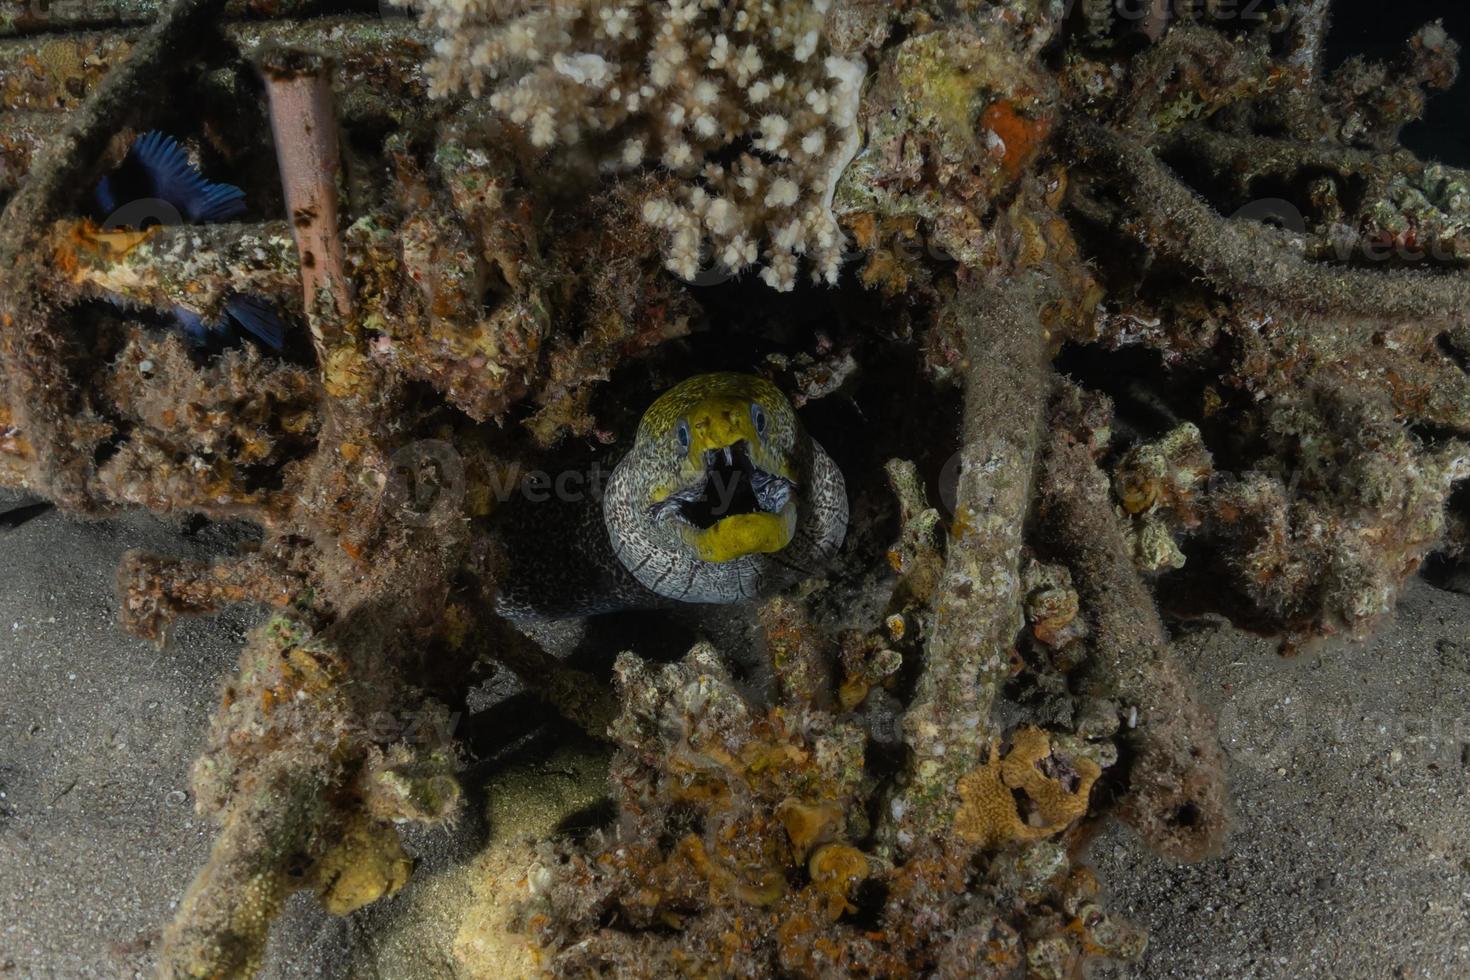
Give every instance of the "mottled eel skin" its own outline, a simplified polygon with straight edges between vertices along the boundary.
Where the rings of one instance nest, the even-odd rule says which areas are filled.
[[[556,619],[676,603],[730,603],[757,597],[819,572],[840,546],[846,531],[848,508],[843,477],[827,453],[805,432],[788,400],[772,383],[752,375],[717,373],[692,377],[658,397],[641,419],[632,448],[615,467],[600,501],[592,493],[570,500],[554,494],[539,504],[517,501],[505,509],[499,524],[509,563],[497,601],[498,612],[512,619]]]

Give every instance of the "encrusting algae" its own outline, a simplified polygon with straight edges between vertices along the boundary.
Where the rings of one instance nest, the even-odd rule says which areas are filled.
[[[1205,860],[1225,847],[1230,806],[1216,727],[1170,643],[1167,622],[1215,614],[1279,637],[1284,651],[1374,628],[1427,557],[1463,562],[1470,540],[1464,481],[1470,474],[1470,175],[1403,150],[1398,135],[1456,75],[1459,47],[1440,24],[1425,25],[1394,61],[1323,64],[1327,0],[1287,0],[1250,15],[1231,5],[1056,3],[1051,0],[500,2],[424,0],[418,11],[345,14],[334,4],[83,0],[0,16],[0,481],[88,518],[133,506],[220,522],[239,547],[208,562],[130,552],[118,576],[124,625],[163,643],[176,619],[246,602],[272,611],[247,640],[193,775],[198,806],[219,832],[156,953],[164,977],[250,976],[289,894],[309,889],[329,912],[370,920],[434,890],[454,935],[441,967],[460,975],[1076,977],[1094,958],[1137,959],[1145,937],[1105,908],[1083,853],[1095,822],[1114,815],[1170,860]],[[610,526],[664,534],[622,570],[685,550],[640,586],[658,602],[586,604],[592,549],[628,549],[603,520],[606,499],[628,509]],[[415,838],[461,820],[483,789],[492,828],[483,854],[436,879],[414,871]],[[557,769],[519,767],[531,746],[575,732],[596,743]],[[525,595],[548,617],[620,610],[579,624],[529,622]],[[732,481],[743,509],[713,515],[715,478]],[[643,413],[668,390],[697,394],[672,413]]]

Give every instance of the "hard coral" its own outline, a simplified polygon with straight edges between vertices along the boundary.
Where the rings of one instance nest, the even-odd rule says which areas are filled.
[[[764,251],[762,280],[779,291],[794,288],[800,255],[811,257],[814,278],[835,282],[844,240],[830,208],[838,178],[858,147],[857,110],[864,65],[834,49],[829,22],[833,5],[827,0],[808,4],[747,0],[731,5],[711,0],[673,0],[643,5],[597,2],[556,3],[512,18],[501,17],[495,4],[453,0],[426,0],[423,22],[440,36],[429,69],[433,94],[481,93],[537,148],[579,144],[599,170],[622,173],[655,161],[689,181],[670,195],[650,198],[642,209],[643,220],[666,233],[666,265],[679,276],[693,281],[711,263],[731,274],[755,264]],[[753,149],[728,162],[722,159],[747,143]]]

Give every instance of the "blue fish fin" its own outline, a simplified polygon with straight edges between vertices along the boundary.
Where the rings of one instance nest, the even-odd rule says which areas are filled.
[[[228,298],[225,305],[226,315],[242,328],[252,334],[273,350],[280,351],[284,345],[287,326],[269,302],[249,295],[237,294]]]
[[[153,187],[154,195],[178,208],[189,223],[205,223],[225,221],[245,213],[244,192],[234,185],[212,182],[203,177],[189,160],[186,153],[174,138],[158,131],[150,131],[137,137],[128,153],[147,175]]]
[[[94,203],[98,213],[105,216],[117,211],[118,203],[112,184],[112,177],[108,175],[101,178],[94,191]]]
[[[184,307],[176,305],[173,310],[174,316],[176,321],[190,343],[197,348],[208,344],[211,327],[200,315]]]

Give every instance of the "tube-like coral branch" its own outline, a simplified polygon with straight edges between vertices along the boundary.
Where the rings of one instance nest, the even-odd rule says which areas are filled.
[[[903,723],[910,755],[906,783],[889,806],[891,842],[903,845],[945,828],[953,815],[957,781],[980,762],[992,733],[988,721],[991,702],[1000,683],[1009,674],[1011,647],[1022,622],[1019,566],[1023,528],[1031,500],[1033,471],[1046,395],[1045,368],[1046,331],[1037,319],[1038,291],[1030,277],[1019,277],[1001,289],[965,286],[945,314],[959,320],[967,350],[965,416],[956,509],[945,564],[935,593],[932,622],[924,643],[924,663],[915,696]]]
[[[262,778],[247,800],[232,809],[212,847],[209,861],[191,885],[165,935],[158,975],[166,980],[212,977],[249,977],[259,968],[271,924],[288,895],[298,887],[289,870],[305,851],[325,810],[318,784],[326,759],[315,759]]]
[[[98,294],[164,310],[180,305],[213,320],[220,316],[224,300],[231,294],[246,293],[263,298],[282,299],[300,289],[289,230],[285,223],[154,226],[145,231],[101,230],[89,222],[61,221],[54,227],[50,245],[55,269],[66,278],[54,295],[65,300],[68,286],[83,294]]]
[[[288,893],[313,887],[329,912],[342,915],[396,890],[406,882],[410,866],[392,824],[408,821],[435,822],[448,818],[458,804],[459,790],[447,744],[450,725],[444,710],[412,693],[402,682],[398,661],[405,651],[397,610],[370,604],[355,609],[318,634],[290,618],[279,616],[253,633],[242,652],[239,668],[213,721],[210,747],[194,768],[197,807],[222,825],[207,864],[194,880],[164,938],[159,974],[167,978],[244,977],[258,968],[271,923]]]
[[[1286,88],[1282,98],[1287,123],[1294,135],[1309,144],[1321,138],[1330,118],[1322,107],[1321,88],[1323,77],[1323,59],[1330,16],[1331,0],[1298,0],[1290,12],[1286,36],[1287,52],[1282,62],[1297,76],[1298,84]]]
[[[1179,860],[1197,860],[1217,852],[1227,831],[1227,798],[1221,753],[1211,719],[1199,702],[1192,683],[1173,657],[1151,595],[1136,571],[1123,526],[1113,510],[1107,477],[1094,462],[1078,389],[1066,385],[1057,398],[1051,421],[1052,438],[1042,468],[1040,512],[1042,534],[1068,563],[1084,606],[1093,618],[1093,673],[1103,695],[1115,698],[1132,723],[1123,732],[1132,753],[1128,792],[1119,814],[1161,853]]]
[[[1236,296],[1255,297],[1293,309],[1381,316],[1444,318],[1461,317],[1470,309],[1470,275],[1404,271],[1389,273],[1356,270],[1309,262],[1303,255],[1301,241],[1258,222],[1224,219],[1196,193],[1177,179],[1146,145],[1090,122],[1074,122],[1068,133],[1080,158],[1101,166],[1129,206],[1142,220],[1142,237],[1149,246],[1198,268],[1215,286]]]
[[[1170,136],[1165,144],[1170,151],[1186,153],[1214,175],[1228,175],[1244,187],[1260,176],[1290,178],[1304,171],[1323,170],[1345,176],[1362,176],[1376,182],[1386,182],[1391,175],[1423,167],[1402,154],[1391,156],[1329,142],[1307,143],[1252,134],[1226,133],[1198,123],[1181,128]]]
[[[136,635],[155,640],[162,637],[171,623],[180,616],[208,614],[233,603],[254,602],[283,608],[306,591],[306,583],[256,556],[230,561],[210,562],[169,558],[131,550],[124,557],[119,570],[119,586],[123,602],[122,615],[124,626]]]
[[[579,726],[591,736],[600,739],[608,739],[608,727],[617,712],[617,704],[612,689],[588,673],[564,665],[534,641],[503,620],[486,621],[476,633],[479,655],[510,670],[526,688],[569,721]]]
[[[279,48],[261,53],[261,65],[269,99],[271,123],[285,198],[297,244],[306,311],[322,365],[328,364],[328,351],[338,344],[342,321],[351,316],[352,306],[338,221],[337,188],[341,165],[328,62],[319,55]]]

